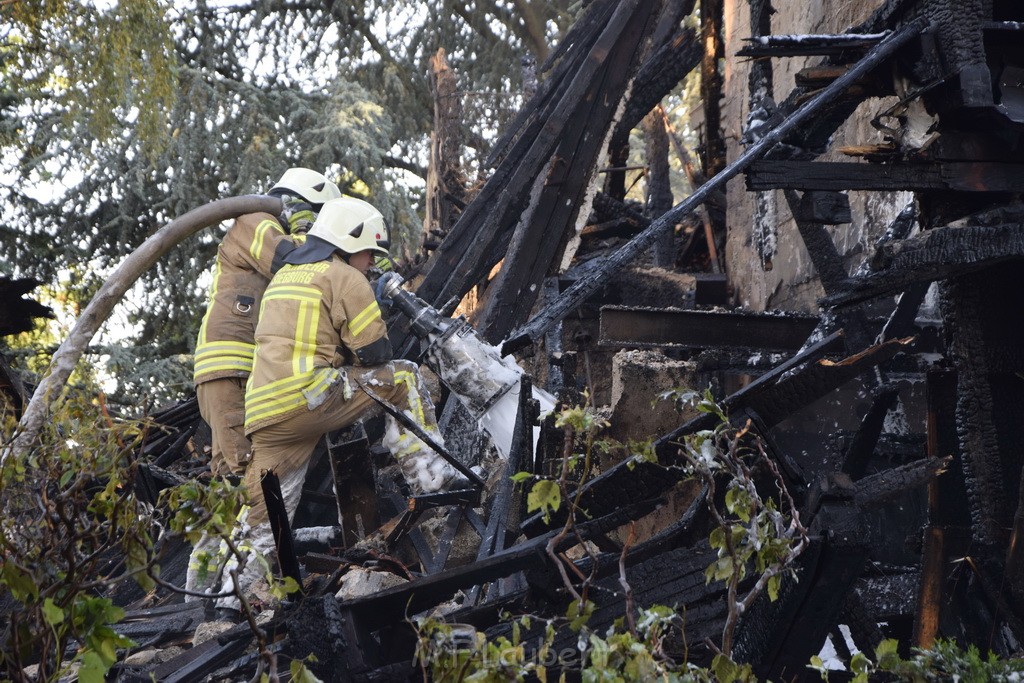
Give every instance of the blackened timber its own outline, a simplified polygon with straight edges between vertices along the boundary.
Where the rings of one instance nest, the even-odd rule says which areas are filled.
[[[965,274],[1013,259],[1024,258],[1024,224],[1008,224],[996,226],[973,226],[936,228],[906,239],[889,243],[878,249],[871,261],[871,269],[866,275],[846,279],[837,292],[822,299],[820,303],[827,307],[842,306],[903,291],[914,284],[931,282]]]
[[[842,260],[831,237],[814,209],[818,202],[814,199],[823,193],[807,192],[800,198],[794,190],[788,189],[784,193],[802,239],[826,293],[831,293],[847,275]],[[849,204],[846,198],[846,210],[849,214]]]
[[[925,486],[935,477],[942,474],[951,461],[951,457],[944,458],[925,458],[866,477],[856,482],[855,501],[859,507],[868,509],[898,498],[906,494],[909,490]]]
[[[581,100],[568,119],[538,197],[532,197],[527,210],[516,227],[501,270],[488,290],[479,325],[486,339],[492,343],[501,341],[510,330],[526,321],[539,295],[543,279],[560,257],[579,212],[586,204],[585,197],[596,162],[605,142],[606,133],[612,124],[618,104],[635,69],[639,46],[653,27],[657,3],[623,3],[613,17],[608,29],[595,44],[595,52],[605,51],[602,65],[581,95]]]
[[[294,579],[301,593],[302,587],[301,569],[295,551],[295,544],[290,525],[288,513],[281,489],[279,479],[273,471],[268,470],[261,473],[260,483],[275,543],[278,561],[282,575]]]
[[[241,655],[253,638],[253,634],[248,623],[241,623],[233,626],[230,630],[186,651],[180,655],[162,663],[150,673],[156,680],[175,683],[199,680],[233,659]]]
[[[700,63],[702,51],[695,32],[689,28],[683,28],[674,34],[670,41],[657,50],[638,70],[631,93],[621,120],[616,126],[615,134],[620,135],[621,131],[628,135],[629,131],[638,125],[641,119],[649,112],[684,78]]]
[[[522,107],[505,132],[494,145],[484,165],[492,168],[511,153],[513,147],[519,139],[529,132],[561,97],[568,82],[567,75],[577,72],[589,48],[601,33],[615,8],[614,0],[600,0],[590,4],[586,11],[571,27],[546,60],[538,69],[538,73],[549,72],[532,98]]]
[[[650,309],[609,306],[600,308],[600,345],[651,348],[675,347],[688,348],[728,348],[761,349],[775,351],[795,351],[800,349],[818,323],[818,317],[797,314],[775,315],[763,315],[747,313],[683,310],[675,309]]]
[[[604,285],[615,271],[644,252],[661,232],[671,229],[711,195],[813,116],[817,111],[842,94],[849,85],[887,60],[924,28],[925,22],[919,21],[910,23],[884,40],[840,78],[802,105],[787,118],[749,147],[735,160],[715,176],[695,189],[689,197],[662,216],[603,263],[592,276],[578,280],[553,304],[545,309],[529,323],[518,330],[503,344],[503,352],[508,353],[539,340],[550,326],[573,311],[591,294]]]
[[[626,578],[632,590],[635,608],[642,609],[657,605],[685,605],[683,624],[686,642],[690,644],[687,654],[689,662],[709,665],[712,654],[705,643],[708,639],[715,640],[719,637],[726,617],[727,587],[722,581],[708,584],[705,574],[706,568],[715,561],[717,553],[704,541],[691,547],[672,549],[652,556],[641,562],[627,564]],[[625,613],[627,605],[618,576],[610,576],[598,581],[589,598],[595,602],[595,609],[587,623],[596,632],[603,632]],[[563,626],[557,633],[551,647],[552,652],[573,652],[580,635]],[[534,628],[522,634],[522,642],[528,646],[542,641],[547,626],[543,620],[534,620]],[[489,637],[508,633],[511,627],[506,624],[488,631]],[[748,577],[740,586],[747,587],[754,581]],[[617,561],[612,566],[617,570]]]
[[[746,189],[753,191],[776,189],[826,190],[835,191],[845,190],[908,191],[951,190],[965,192],[1019,192],[1024,190],[1024,164],[993,162],[900,162],[876,163],[767,160],[752,164],[746,175]]]
[[[844,34],[788,35],[759,36],[749,39],[752,43],[736,52],[738,56],[751,57],[774,57],[842,55],[854,50],[864,51],[877,45],[884,34],[857,35],[848,33]]]
[[[820,357],[836,340],[837,334],[833,334],[720,402],[728,414],[747,408],[754,409],[769,429],[798,410],[812,403],[867,370],[888,360],[909,345],[910,339],[895,340],[878,345],[836,363]],[[710,414],[702,414],[655,442],[656,449],[671,448],[671,443],[702,429],[713,428],[716,417]],[[821,360],[811,360],[815,355]],[[797,369],[802,362],[807,364]]]
[[[548,560],[544,550],[548,542],[558,531],[553,531],[476,562],[390,588],[372,595],[342,603],[342,607],[350,610],[358,617],[360,625],[371,630],[393,623],[396,614],[414,614],[438,604],[447,599],[457,590],[511,575],[518,571],[543,565]],[[604,534],[630,521],[649,513],[661,502],[657,499],[618,506],[617,510],[608,515],[577,525],[576,529],[580,539],[586,540],[594,534]],[[576,537],[565,539],[558,549],[564,550],[578,542]]]
[[[866,415],[862,418],[860,426],[844,456],[844,460],[841,471],[850,476],[852,480],[860,479],[866,472],[867,462],[873,454],[884,425],[884,420],[889,411],[894,407],[899,397],[898,387],[890,385],[881,387],[872,398],[872,403]]]

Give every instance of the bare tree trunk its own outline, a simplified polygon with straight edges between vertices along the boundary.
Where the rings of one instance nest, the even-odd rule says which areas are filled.
[[[647,163],[646,188],[647,186],[646,211],[647,217],[654,221],[673,207],[673,197],[670,184],[670,172],[668,159],[669,149],[669,138],[661,108],[657,107],[644,118],[642,125],[645,138],[645,151]],[[675,248],[674,231],[665,231],[654,242],[652,250],[654,265],[670,269],[675,263]]]
[[[424,244],[444,239],[457,217],[457,211],[465,204],[465,181],[461,166],[463,142],[462,119],[463,115],[462,104],[458,94],[455,74],[448,65],[444,49],[440,48],[430,61],[431,65],[430,81],[434,99],[434,129],[431,135],[431,148],[426,191],[426,213],[423,238]]]
[[[126,293],[144,272],[154,265],[158,259],[183,240],[205,228],[247,213],[264,212],[277,216],[282,208],[280,199],[261,195],[246,195],[218,200],[195,209],[172,221],[152,235],[120,264],[102,286],[79,317],[70,333],[54,354],[47,373],[36,388],[20,420],[11,449],[0,454],[0,458],[5,458],[8,453],[21,454],[30,448],[78,361],[97,331]]]

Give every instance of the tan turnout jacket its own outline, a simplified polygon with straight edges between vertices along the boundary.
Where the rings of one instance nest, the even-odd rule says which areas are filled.
[[[257,345],[255,361],[247,386],[245,430],[248,435],[257,429],[282,421],[295,412],[309,409],[322,403],[330,386],[343,376],[340,366],[359,364],[355,352],[386,337],[386,328],[369,282],[364,276],[335,253],[329,260],[301,265],[286,264],[274,276],[264,295],[255,337]]]
[[[303,235],[289,236],[275,217],[266,213],[254,213],[240,216],[227,232],[218,249],[208,303],[196,344],[194,378],[196,384],[226,377],[246,378],[252,369],[255,346],[254,336],[261,299],[273,273],[283,264],[283,257],[305,239]]]

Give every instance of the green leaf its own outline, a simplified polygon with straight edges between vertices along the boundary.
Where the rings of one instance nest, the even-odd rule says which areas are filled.
[[[879,668],[886,670],[892,670],[897,667],[900,662],[900,657],[898,653],[899,642],[895,639],[885,639],[879,643],[875,649],[875,658],[878,663]]]
[[[0,582],[8,586],[13,596],[20,602],[25,603],[32,599],[38,599],[39,593],[39,588],[29,575],[21,571],[11,563],[5,563],[0,570]]]
[[[78,679],[79,683],[105,683],[105,675],[108,667],[104,665],[99,654],[91,651],[86,651],[82,657],[82,662],[78,672]]]
[[[551,512],[556,510],[560,507],[561,501],[561,493],[557,482],[547,479],[543,479],[536,482],[531,489],[527,499],[527,512],[542,511],[547,519]]]
[[[712,661],[711,669],[719,683],[733,683],[740,679],[741,667],[728,657],[722,654],[717,654]]]
[[[767,582],[767,589],[770,601],[774,602],[778,599],[781,583],[781,575],[774,575],[769,578]]]
[[[867,675],[870,669],[871,662],[863,653],[859,652],[852,657],[850,664],[850,670],[859,676],[865,676],[864,680],[867,680]]]
[[[569,628],[578,633],[591,617],[595,608],[595,604],[591,601],[586,601],[581,605],[579,600],[573,600],[568,607],[566,614],[566,618],[570,620]]]
[[[521,471],[511,476],[510,480],[515,483],[521,483],[531,478],[533,474],[527,471]]]
[[[281,580],[272,582],[271,589],[271,594],[280,599],[286,598],[286,596],[299,590],[299,584],[291,577],[283,577]]]
[[[51,626],[56,626],[63,623],[65,617],[63,609],[56,605],[51,598],[46,598],[42,608],[44,619]]]
[[[322,683],[322,681],[311,673],[302,660],[292,660],[290,664],[291,680],[295,683]]]
[[[825,667],[823,660],[817,656],[812,656],[808,667],[819,672],[822,680],[827,681],[828,679],[828,671]]]

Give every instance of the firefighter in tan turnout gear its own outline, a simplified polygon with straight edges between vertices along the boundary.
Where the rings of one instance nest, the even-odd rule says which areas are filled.
[[[279,478],[289,519],[294,516],[310,456],[323,433],[342,428],[377,410],[376,404],[360,388],[361,383],[412,416],[423,429],[441,443],[430,397],[413,362],[394,359],[381,312],[366,274],[376,253],[387,255],[388,235],[382,216],[373,206],[359,199],[345,197],[325,203],[304,244],[285,256],[286,264],[275,275],[265,293],[256,332],[256,357],[246,392],[245,428],[253,443],[253,454],[244,479],[250,508],[242,526],[243,538],[251,549],[267,558],[275,547],[259,480],[264,470],[273,470]],[[461,474],[388,415],[384,443],[396,458],[408,483],[421,492],[434,492],[460,482]],[[239,588],[244,592],[260,574],[260,562],[250,557],[239,577]],[[234,600],[221,601],[221,607],[234,607]]]
[[[284,205],[283,221],[263,212],[240,216],[228,231],[218,249],[206,312],[198,336],[195,355],[194,380],[201,415],[212,428],[211,470],[214,475],[243,474],[251,446],[243,430],[245,382],[251,372],[255,347],[254,336],[260,302],[270,279],[283,263],[284,256],[298,245],[315,218],[315,212],[324,202],[341,196],[338,186],[316,171],[304,168],[291,168],[267,194],[280,197]]]
[[[290,168],[267,194],[282,199],[283,211],[279,218],[266,213],[247,214],[236,219],[219,246],[206,310],[196,343],[194,379],[200,413],[210,426],[212,435],[211,472],[216,476],[243,475],[251,447],[243,428],[245,383],[252,369],[255,346],[255,330],[260,302],[271,277],[283,264],[284,256],[301,244],[322,203],[341,196],[340,188],[322,174],[307,168]],[[207,592],[219,566],[226,558],[226,548],[221,548],[219,539],[203,537],[193,549],[186,577],[186,590]]]

